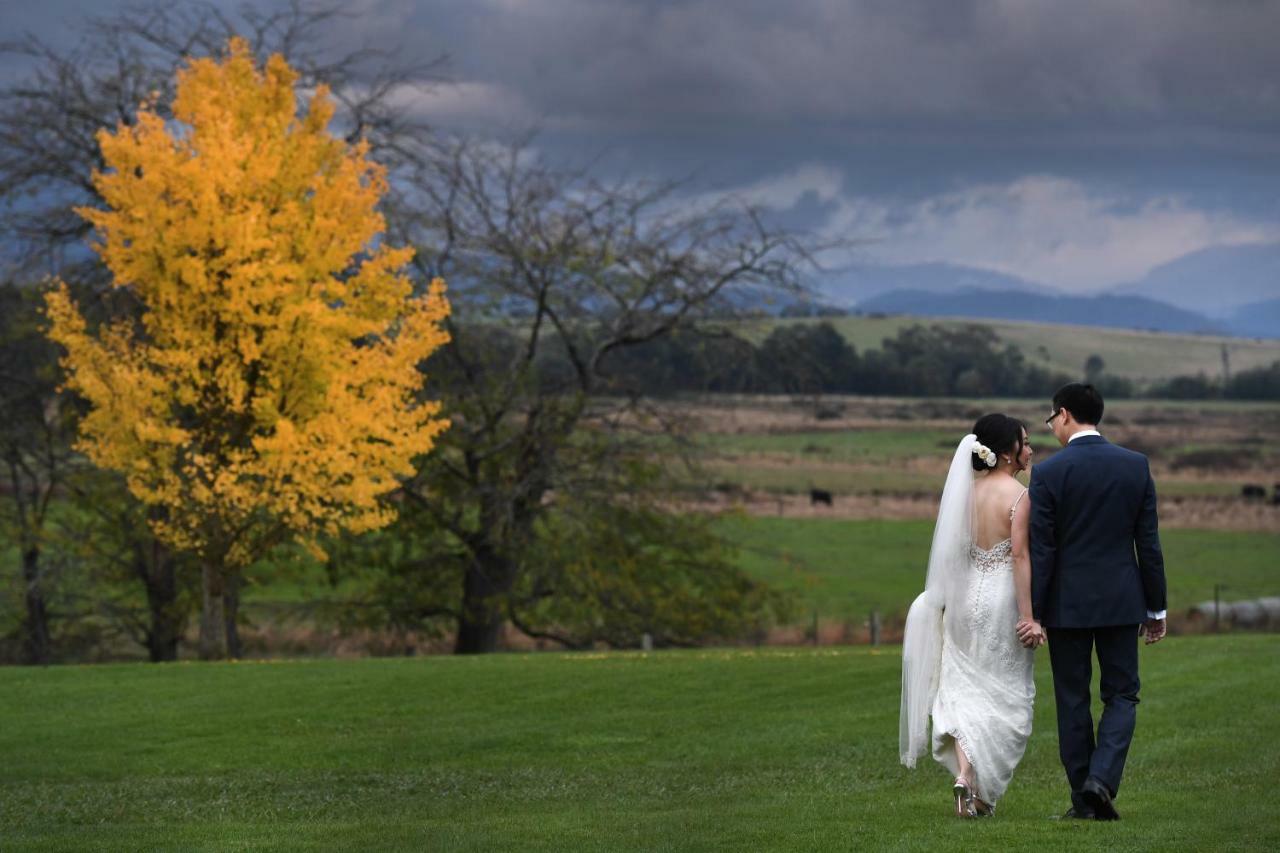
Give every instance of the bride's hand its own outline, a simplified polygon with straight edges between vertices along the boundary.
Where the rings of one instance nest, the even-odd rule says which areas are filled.
[[[1021,619],[1017,624],[1017,634],[1020,642],[1025,648],[1033,649],[1046,642],[1046,635],[1044,629],[1036,619]]]

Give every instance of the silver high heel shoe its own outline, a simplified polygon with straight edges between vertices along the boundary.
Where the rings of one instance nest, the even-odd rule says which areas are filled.
[[[973,793],[964,777],[956,777],[953,787],[953,795],[957,817],[976,817]]]

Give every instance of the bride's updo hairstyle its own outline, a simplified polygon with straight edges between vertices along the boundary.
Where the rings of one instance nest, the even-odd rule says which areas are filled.
[[[977,421],[972,430],[979,443],[987,448],[999,457],[1007,455],[1016,461],[1023,447],[1023,433],[1026,425],[1019,420],[1001,413],[992,413],[984,416]],[[975,453],[970,460],[975,471],[988,471],[992,468]]]

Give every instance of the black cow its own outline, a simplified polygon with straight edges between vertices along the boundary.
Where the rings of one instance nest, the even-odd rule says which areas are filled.
[[[811,488],[810,493],[811,505],[824,504],[830,507],[833,506],[833,496],[830,491],[813,488]]]
[[[1261,485],[1247,484],[1242,487],[1241,491],[1242,497],[1246,500],[1263,500],[1267,497],[1265,487]]]

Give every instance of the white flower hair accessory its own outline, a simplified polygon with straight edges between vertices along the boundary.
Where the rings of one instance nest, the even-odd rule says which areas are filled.
[[[989,467],[994,467],[997,460],[996,455],[987,447],[979,442],[975,442],[971,451],[983,462]]]

